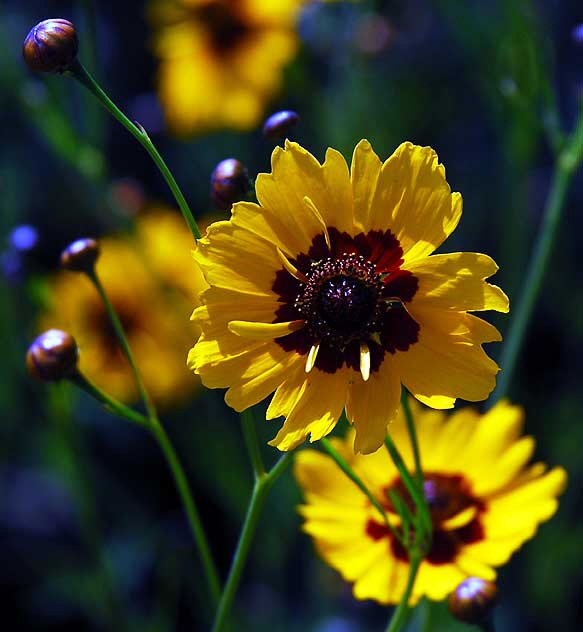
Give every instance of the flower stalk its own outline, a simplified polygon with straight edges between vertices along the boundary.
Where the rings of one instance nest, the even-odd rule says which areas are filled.
[[[513,311],[513,316],[500,359],[500,365],[503,370],[498,378],[497,385],[489,400],[492,405],[502,398],[506,396],[515,370],[518,358],[535,304],[540,292],[562,216],[568,191],[574,174],[583,159],[583,110],[582,108],[574,131],[568,139],[559,153],[555,165],[550,193],[545,208],[542,221],[532,255],[522,292]]]
[[[273,467],[267,472],[256,477],[246,515],[237,546],[216,614],[212,632],[220,632],[225,629],[225,625],[239,584],[244,565],[246,561],[251,543],[256,530],[260,515],[270,488],[285,470],[292,458],[292,452],[284,453]]]
[[[94,385],[77,370],[71,378],[73,382],[105,405],[109,411],[130,421],[146,427],[158,444],[169,467],[186,514],[191,531],[200,556],[212,601],[217,604],[220,593],[220,580],[196,504],[182,465],[159,418],[155,407],[145,386],[120,320],[94,268],[85,271],[99,293],[122,349],[129,363],[147,412],[145,416],[138,413],[113,398]]]
[[[409,602],[418,571],[423,558],[423,555],[418,552],[411,554],[409,562],[409,574],[405,590],[402,598],[399,604],[395,610],[388,626],[385,632],[399,632],[405,623],[410,611]]]
[[[185,220],[195,240],[200,239],[201,234],[190,208],[174,177],[143,127],[137,123],[130,121],[101,88],[97,82],[77,59],[65,73],[76,79],[93,94],[110,113],[115,118],[134,136],[146,150],[151,157],[166,181],[173,194]]]

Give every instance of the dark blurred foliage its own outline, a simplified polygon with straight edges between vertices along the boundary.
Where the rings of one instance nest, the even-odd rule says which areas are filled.
[[[120,106],[147,128],[199,216],[212,209],[207,180],[218,160],[235,155],[253,175],[268,168],[272,145],[258,129],[248,134],[220,132],[179,141],[167,135],[155,93],[155,63],[150,48],[152,34],[144,17],[144,2],[12,0],[0,4],[0,232],[3,279],[0,288],[2,358],[0,369],[0,584],[3,630],[206,630],[210,607],[200,567],[170,475],[154,443],[141,431],[107,415],[96,404],[61,384],[47,389],[25,377],[23,359],[27,344],[36,334],[35,315],[45,299],[42,276],[56,267],[60,250],[78,236],[107,234],[132,222],[127,195],[140,197],[129,183],[137,182],[148,199],[173,200],[144,150],[69,78],[32,76],[21,62],[21,44],[30,27],[47,16],[73,19],[81,33],[81,57]],[[583,94],[583,39],[575,28],[583,21],[581,0],[387,1],[312,5],[305,9],[299,28],[303,42],[298,57],[285,71],[284,89],[265,113],[291,108],[302,116],[293,137],[321,159],[327,145],[340,149],[348,158],[356,142],[366,136],[383,159],[404,139],[436,148],[454,189],[463,192],[465,209],[460,226],[445,249],[490,253],[501,267],[496,280],[514,300],[519,290],[550,183],[553,159],[547,132],[553,126],[553,107],[565,129],[571,129]],[[534,632],[578,630],[583,623],[583,473],[582,446],[583,292],[580,257],[583,178],[579,172],[569,195],[564,220],[510,395],[527,409],[527,431],[538,438],[537,458],[567,467],[571,479],[558,513],[501,571],[497,630]],[[389,616],[386,608],[353,600],[349,587],[317,558],[293,508],[301,499],[289,472],[271,492],[235,604],[241,630],[361,632],[383,629]],[[164,418],[191,478],[222,574],[226,574],[252,484],[237,416],[223,405],[221,392],[209,392]],[[415,615],[410,629],[421,630],[428,615],[437,630],[458,630],[440,604]],[[15,226],[32,225],[38,236],[24,247],[14,237]],[[275,434],[276,423],[257,422],[263,444]],[[505,330],[509,318],[489,318]],[[276,451],[265,446],[266,461],[273,462]],[[95,44],[88,34],[95,25]]]

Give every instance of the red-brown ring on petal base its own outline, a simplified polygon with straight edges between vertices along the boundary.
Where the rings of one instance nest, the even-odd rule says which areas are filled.
[[[481,541],[485,536],[481,516],[486,508],[482,500],[472,495],[469,485],[463,476],[425,472],[424,488],[429,507],[433,528],[432,546],[424,560],[434,565],[451,564],[464,546]],[[366,533],[372,540],[389,539],[392,553],[397,559],[408,561],[408,553],[401,543],[396,540],[386,525],[369,519],[365,528]],[[471,507],[476,508],[476,514],[470,521],[461,527],[448,529],[445,522]],[[390,489],[396,491],[412,510],[414,505],[401,480],[397,481],[386,488],[385,493]],[[386,493],[383,505],[389,512],[396,513]]]

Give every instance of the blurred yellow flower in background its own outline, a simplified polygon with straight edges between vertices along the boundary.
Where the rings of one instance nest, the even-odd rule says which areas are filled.
[[[155,0],[150,4],[149,18],[156,32],[154,42],[155,53],[160,60],[158,81],[160,98],[170,127],[175,133],[186,134],[211,128],[227,127],[244,130],[256,125],[263,113],[265,103],[279,88],[283,66],[294,56],[298,45],[295,28],[298,12],[305,0]]]
[[[147,388],[157,404],[168,405],[192,392],[199,383],[185,366],[187,351],[200,331],[194,324],[188,325],[193,299],[207,285],[191,255],[193,244],[192,236],[178,213],[157,209],[137,219],[135,235],[110,237],[100,240],[101,253],[96,266],[97,272],[120,318]],[[84,275],[63,271],[56,274],[49,282],[51,305],[41,316],[40,328],[59,327],[70,332],[77,340],[80,350],[80,369],[107,392],[126,402],[136,400],[138,395],[128,363],[119,346],[114,332],[96,290]]]
[[[413,407],[424,472],[424,486],[434,530],[431,548],[421,565],[412,593],[412,604],[423,596],[441,601],[464,579],[471,576],[492,580],[497,576],[494,567],[504,564],[523,543],[534,535],[538,525],[552,516],[558,507],[557,497],[566,485],[566,472],[560,466],[547,471],[544,463],[527,464],[535,447],[534,437],[521,436],[523,413],[521,408],[502,402],[483,415],[470,408],[461,409],[448,417],[442,412]],[[392,535],[380,514],[352,481],[342,474],[331,458],[313,450],[305,450],[296,455],[295,475],[304,492],[306,503],[299,508],[305,519],[303,529],[312,536],[320,555],[347,580],[354,583],[353,592],[356,599],[373,599],[384,604],[400,602],[409,572],[407,551]],[[332,439],[334,444],[386,510],[389,520],[397,526],[399,518],[389,499],[388,490],[396,490],[412,505],[388,452],[383,449],[369,456],[352,454],[350,435],[346,440]],[[391,434],[410,471],[414,473],[414,463],[404,419],[401,412],[391,428]]]

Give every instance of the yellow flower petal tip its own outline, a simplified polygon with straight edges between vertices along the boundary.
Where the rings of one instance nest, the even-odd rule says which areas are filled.
[[[557,509],[558,499],[566,484],[566,473],[560,466],[547,471],[544,464],[529,465],[532,437],[520,437],[522,414],[519,408],[501,402],[483,416],[468,407],[449,415],[423,408],[411,402],[419,443],[420,454],[425,473],[424,490],[428,501],[433,531],[431,546],[419,570],[413,589],[411,604],[423,597],[441,601],[467,577],[475,576],[492,581],[496,576],[495,568],[506,562],[515,550],[534,535],[539,524],[549,519]],[[322,559],[352,584],[355,599],[374,599],[381,604],[394,604],[401,601],[408,575],[408,554],[386,525],[383,518],[348,477],[339,475],[338,465],[328,456],[312,450],[303,450],[296,455],[294,472],[306,500],[298,509],[304,520],[303,530],[312,537]],[[399,525],[399,518],[387,492],[393,490],[410,503],[406,489],[387,451],[381,450],[371,455],[351,455],[352,430],[344,440],[337,440],[335,446],[382,505],[390,522]],[[404,417],[400,414],[388,430],[412,474],[416,469]]]
[[[454,230],[461,216],[461,195],[452,192],[434,150],[405,142],[383,163],[365,139],[356,146],[350,168],[341,154],[330,148],[323,164],[297,143],[287,141],[272,152],[272,172],[259,175],[256,181],[257,204],[236,203],[231,220],[214,223],[197,246],[195,256],[213,290],[202,295],[203,309],[194,316],[204,331],[192,365],[208,387],[229,387],[227,401],[238,407],[259,401],[276,392],[269,414],[286,418],[274,442],[281,449],[289,449],[308,438],[323,436],[332,429],[344,409],[357,431],[355,448],[366,454],[382,446],[384,434],[397,409],[402,384],[419,400],[435,408],[451,408],[457,398],[480,402],[493,390],[498,369],[481,345],[501,339],[498,331],[473,313],[482,310],[508,310],[507,298],[501,290],[485,281],[498,270],[491,257],[476,253],[431,254]]]

